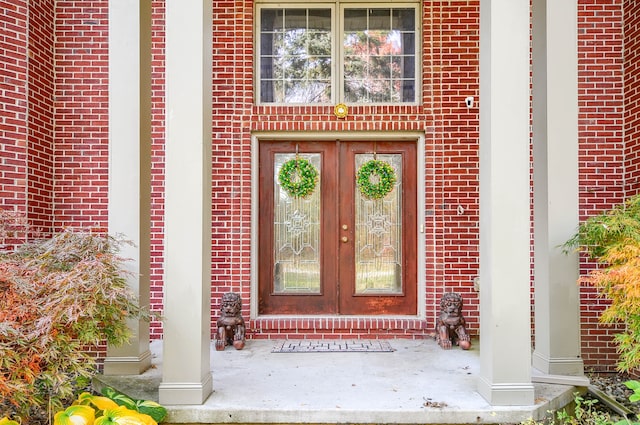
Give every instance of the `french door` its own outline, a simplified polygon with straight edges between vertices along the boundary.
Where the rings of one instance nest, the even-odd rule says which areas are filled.
[[[416,143],[401,141],[368,142],[348,141],[312,141],[298,142],[262,141],[260,145],[259,235],[258,259],[259,314],[414,315],[417,311],[416,267],[417,263]],[[365,195],[358,185],[356,175],[363,165],[376,158],[392,167],[395,178],[389,192],[378,198]],[[282,180],[282,167],[303,163],[297,159],[313,166],[305,169],[317,171],[317,178],[300,171],[299,165]],[[314,188],[302,196],[290,190],[291,185],[297,185],[305,179]],[[379,173],[370,173],[367,181],[371,187],[379,187],[381,180]]]

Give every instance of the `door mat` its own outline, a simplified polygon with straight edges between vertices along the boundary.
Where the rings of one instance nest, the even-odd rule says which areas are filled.
[[[292,340],[278,341],[272,349],[272,353],[307,353],[330,352],[391,352],[395,351],[388,341],[380,340],[363,340],[358,339],[354,340]]]

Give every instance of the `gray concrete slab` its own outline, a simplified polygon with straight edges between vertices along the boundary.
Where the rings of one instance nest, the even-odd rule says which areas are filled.
[[[518,423],[529,418],[540,419],[551,410],[559,408],[572,401],[576,387],[546,383],[535,383],[536,404],[529,406],[494,407],[488,404],[475,390],[479,371],[479,352],[477,340],[468,352],[456,347],[448,351],[443,350],[431,339],[419,340],[395,339],[390,341],[395,351],[370,353],[271,353],[275,340],[249,340],[244,350],[238,351],[231,347],[219,352],[212,347],[211,358],[214,392],[202,406],[167,406],[169,414],[166,422],[197,424],[228,423],[256,424],[265,423],[294,424],[300,423],[429,424]],[[153,341],[152,346],[154,367],[142,375],[133,377],[99,376],[95,386],[110,385],[134,397],[157,400],[162,368],[162,341]]]

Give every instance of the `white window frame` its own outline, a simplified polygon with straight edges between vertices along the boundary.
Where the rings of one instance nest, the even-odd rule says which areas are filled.
[[[344,98],[344,70],[343,59],[344,55],[342,35],[344,31],[344,22],[342,18],[345,9],[352,7],[385,8],[415,8],[415,51],[414,55],[415,67],[415,97],[413,102],[348,102],[353,105],[391,105],[414,106],[421,104],[422,93],[422,1],[372,1],[358,0],[341,1],[337,0],[311,0],[303,4],[298,0],[256,0],[254,7],[254,101],[256,105],[265,106],[312,106],[333,105],[339,103],[345,103]],[[261,57],[261,26],[260,12],[261,8],[322,8],[331,9],[332,42],[331,49],[331,102],[305,103],[261,102],[261,75],[260,71]]]

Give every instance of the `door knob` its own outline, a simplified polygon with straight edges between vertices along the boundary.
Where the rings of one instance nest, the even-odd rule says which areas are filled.
[[[346,236],[342,236],[344,237],[341,237],[341,241],[344,243],[348,242],[348,238]]]

